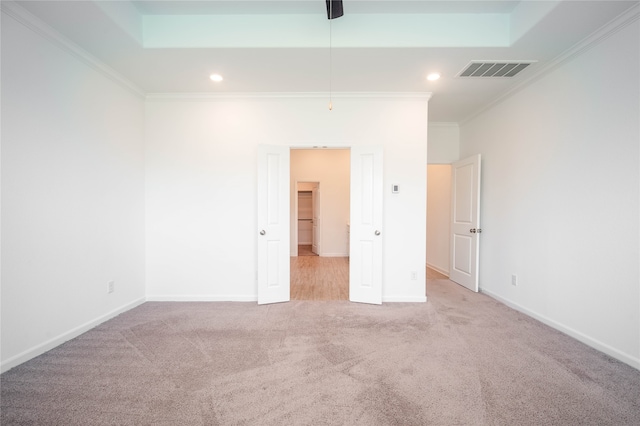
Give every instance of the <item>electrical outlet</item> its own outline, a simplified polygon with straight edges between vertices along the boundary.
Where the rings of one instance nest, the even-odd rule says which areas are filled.
[[[107,289],[108,293],[113,293],[115,290],[115,282],[113,281],[109,281],[108,283],[108,287]]]
[[[411,280],[417,280],[417,272],[415,271],[411,271]]]
[[[511,277],[511,283],[513,286],[517,286],[517,275],[513,274]]]

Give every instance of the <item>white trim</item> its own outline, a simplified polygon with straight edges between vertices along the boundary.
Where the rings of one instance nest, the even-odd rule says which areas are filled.
[[[2,362],[0,369],[2,373],[29,360],[38,356],[80,335],[102,323],[113,318],[142,304],[146,301],[143,297],[134,301],[112,311],[95,319],[85,323],[47,341],[10,358]]]
[[[139,98],[144,99],[145,93],[142,89],[112,68],[106,65],[98,59],[62,35],[50,26],[13,1],[9,0],[1,0],[0,7],[1,12],[15,20],[69,54]]]
[[[460,125],[465,124],[484,112],[488,110],[524,89],[571,59],[587,51],[629,25],[640,19],[640,3],[636,3],[627,10],[593,33],[564,52],[540,67],[537,71],[507,91],[498,96],[473,113],[461,120]]]
[[[257,294],[252,295],[148,295],[146,300],[150,302],[257,302],[258,298]]]
[[[416,297],[398,296],[382,296],[382,303],[422,303],[427,302],[427,297],[425,296]]]
[[[345,258],[349,257],[349,254],[347,253],[322,253],[318,255],[321,257],[340,258]]]
[[[257,302],[257,294],[255,295],[229,295],[225,296],[217,295],[149,295],[146,300],[149,302]],[[396,296],[382,297],[382,302],[399,303],[423,303],[427,301],[427,297],[425,296],[418,297]]]
[[[585,344],[635,368],[640,370],[640,359],[620,351],[604,343],[590,337],[580,332],[562,324],[536,312],[530,310],[512,301],[484,289],[480,287],[480,292],[502,303],[547,325]]]
[[[224,99],[270,99],[274,98],[278,99],[283,98],[303,99],[328,98],[329,92],[216,92],[214,93],[149,93],[145,96],[148,101],[187,100],[200,100],[202,101]],[[346,98],[369,99],[373,98],[392,99],[419,99],[428,100],[432,97],[432,92],[334,92],[330,95],[334,98]]]
[[[429,268],[434,270],[441,274],[445,275],[448,279],[449,275],[449,271],[436,266],[427,262],[426,266]]]

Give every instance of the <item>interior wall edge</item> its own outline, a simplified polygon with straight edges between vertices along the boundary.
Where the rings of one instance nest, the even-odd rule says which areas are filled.
[[[446,269],[427,262],[427,267],[436,271],[440,273],[449,277],[449,271],[447,267]]]
[[[147,295],[146,301],[151,302],[258,302],[257,293],[252,295]]]
[[[428,122],[428,126],[433,127],[443,127],[447,128],[448,127],[459,128],[459,124],[456,122]]]
[[[550,327],[567,335],[589,346],[639,370],[640,370],[640,358],[639,358],[616,349],[600,341],[577,331],[557,321],[551,319],[532,310],[526,308],[508,299],[481,287],[480,292],[502,303],[511,308],[535,319]]]
[[[203,101],[237,99],[321,99],[327,98],[329,92],[223,92],[219,93],[211,92],[203,92],[201,93],[147,93],[145,99],[150,102],[157,101]],[[331,97],[336,98],[369,99],[419,99],[427,101],[431,98],[431,92],[331,92]],[[299,148],[292,146],[293,150]]]
[[[146,302],[146,298],[140,298],[132,302],[126,304],[101,316],[61,334],[45,342],[37,345],[4,361],[0,365],[0,372],[3,373],[27,361],[45,353],[54,348],[70,340],[79,336],[93,328],[105,322]]]
[[[68,39],[26,10],[15,2],[3,0],[0,4],[0,9],[6,16],[10,17],[32,31],[80,61],[92,69],[128,91],[144,101],[146,93],[135,84]]]
[[[632,24],[640,19],[640,1],[620,15],[596,31],[550,61],[530,76],[479,109],[460,121],[459,125],[464,125],[480,115],[498,105],[505,100],[516,94],[552,72],[557,68],[570,61],[577,56],[596,46],[607,39],[614,34]]]

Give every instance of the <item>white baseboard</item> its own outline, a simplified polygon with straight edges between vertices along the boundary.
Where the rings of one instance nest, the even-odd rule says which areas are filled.
[[[80,335],[102,323],[142,304],[146,301],[143,297],[125,305],[97,318],[79,326],[32,348],[25,351],[2,362],[0,366],[0,370],[2,373],[44,353],[58,346],[63,343]]]
[[[226,296],[212,295],[151,295],[147,297],[147,301],[152,302],[257,302],[257,295],[252,296],[248,295],[230,295]],[[383,297],[381,301],[391,303],[396,302],[423,303],[427,301],[426,296],[421,297],[391,296],[389,297]]]
[[[349,254],[347,253],[322,253],[318,255],[321,257],[349,257]]]
[[[436,271],[448,277],[449,277],[449,271],[427,262],[427,267]]]
[[[423,303],[427,301],[427,297],[425,296],[416,297],[398,296],[385,296],[381,298],[383,303]]]
[[[593,348],[610,356],[635,368],[640,370],[640,358],[624,353],[610,346],[562,324],[547,317],[525,308],[520,305],[482,288],[480,288],[480,292],[485,294],[492,298],[549,326]]]
[[[160,302],[257,302],[258,298],[257,295],[149,295],[147,297],[147,301]]]

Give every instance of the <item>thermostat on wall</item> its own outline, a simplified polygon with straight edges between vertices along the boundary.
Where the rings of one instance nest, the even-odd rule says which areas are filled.
[[[399,193],[399,185],[397,184],[393,184],[392,187],[392,193],[396,194]]]

